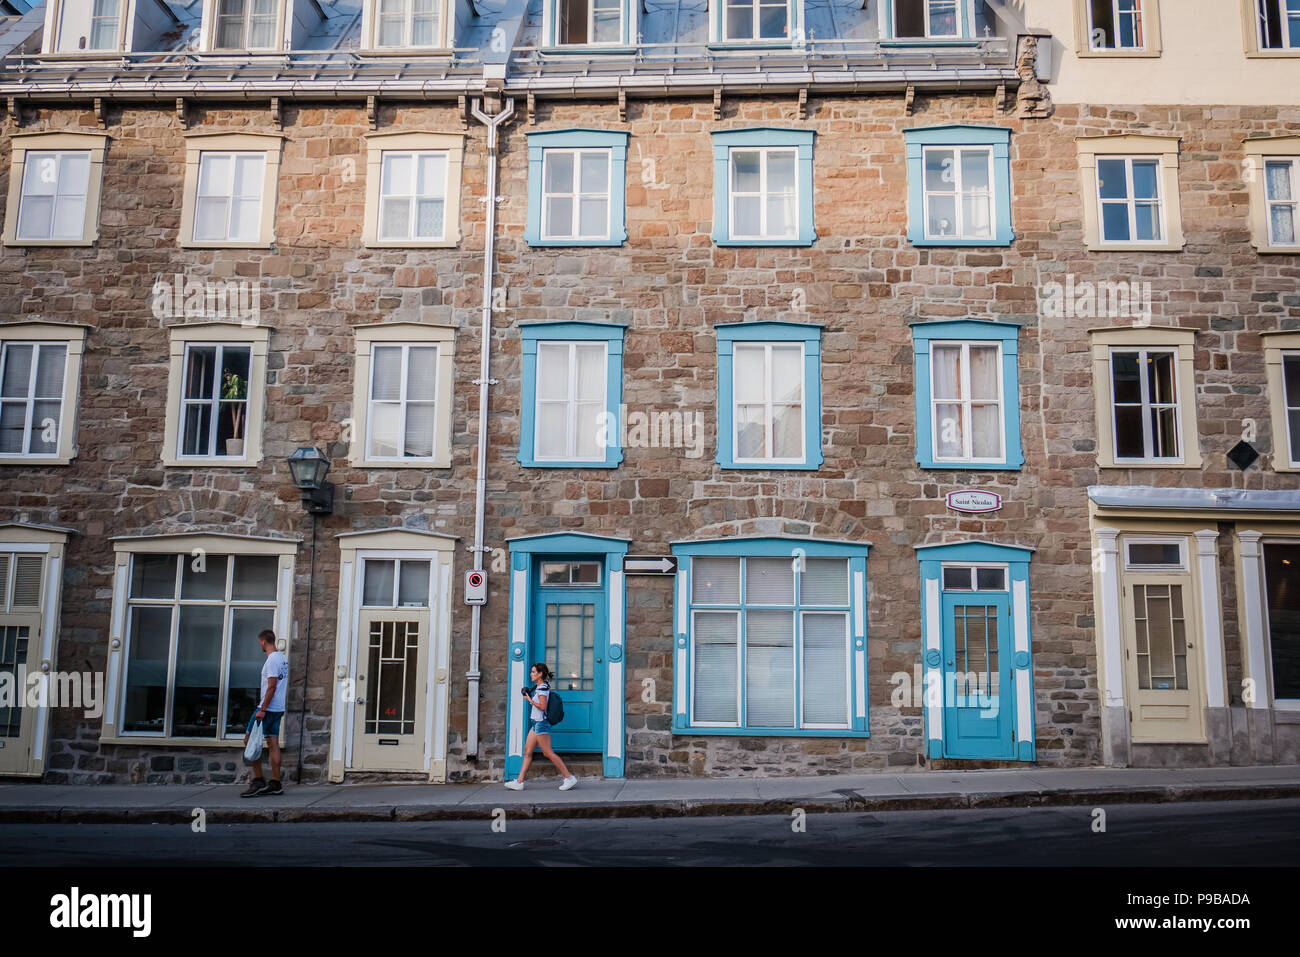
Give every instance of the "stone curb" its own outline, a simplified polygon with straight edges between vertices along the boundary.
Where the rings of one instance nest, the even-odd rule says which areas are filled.
[[[832,813],[1054,807],[1300,798],[1300,783],[1277,785],[1183,785],[1077,790],[1043,790],[865,797],[852,791],[837,799],[679,800],[652,802],[529,804],[505,807],[509,816],[527,819],[594,819],[788,815],[798,808],[808,813]],[[205,809],[207,823],[312,823],[481,820],[503,805],[434,807],[407,805],[384,805],[361,807],[276,807],[261,802],[255,806]],[[192,809],[179,807],[141,808],[17,807],[0,809],[0,823],[165,824],[189,824],[193,821]]]

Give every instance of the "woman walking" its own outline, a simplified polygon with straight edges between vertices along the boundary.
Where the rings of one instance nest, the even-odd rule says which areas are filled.
[[[540,745],[544,756],[551,761],[564,779],[558,790],[569,790],[577,784],[577,778],[571,774],[560,757],[553,750],[551,744],[551,727],[546,719],[546,707],[550,690],[548,681],[553,677],[546,665],[540,662],[532,666],[529,678],[536,684],[533,693],[524,687],[521,692],[531,704],[529,729],[524,748],[523,762],[517,779],[505,782],[505,788],[513,790],[523,790],[525,777],[532,760],[534,748]]]

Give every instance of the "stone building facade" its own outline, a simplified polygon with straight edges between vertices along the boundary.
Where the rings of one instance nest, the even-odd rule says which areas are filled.
[[[509,59],[496,85],[488,20],[465,35],[481,40],[485,63],[458,94],[354,96],[324,90],[238,102],[217,93],[174,101],[109,92],[89,103],[27,95],[10,61],[0,85],[13,104],[0,144],[4,157],[69,147],[34,134],[89,136],[103,155],[95,240],[84,244],[25,242],[7,226],[0,262],[0,334],[8,343],[81,342],[67,463],[2,460],[0,553],[44,555],[44,589],[25,664],[34,671],[37,627],[52,671],[106,674],[103,716],[61,706],[27,733],[28,758],[2,770],[63,782],[231,783],[240,777],[241,628],[272,622],[291,659],[286,767],[302,764],[302,780],[496,780],[518,768],[523,663],[558,653],[546,630],[577,626],[582,678],[565,693],[580,772],[615,776],[785,774],[1022,765],[1297,763],[1300,735],[1270,665],[1295,645],[1274,580],[1300,537],[1300,491],[1286,450],[1288,349],[1300,347],[1300,249],[1260,252],[1252,218],[1267,156],[1300,154],[1300,105],[1050,102],[1051,74],[1016,69],[1015,51],[1061,43],[980,3],[967,8],[1001,40],[951,70],[986,70],[990,80],[748,90],[741,84],[714,95],[548,94],[543,81],[582,72]],[[624,438],[614,467],[539,466],[532,443],[538,343],[600,340],[618,360]],[[811,241],[749,246],[718,242],[718,133],[765,131],[811,135]],[[914,241],[919,131],[1006,136],[1011,240],[957,245]],[[536,239],[538,135],[576,131],[623,135],[626,241],[582,246]],[[1019,410],[998,468],[929,462],[929,339],[1001,343],[1003,415]],[[730,429],[733,345],[801,342],[813,467],[736,467]],[[447,136],[457,158],[455,242],[407,247],[371,242],[377,149],[391,133]],[[382,346],[438,347],[446,462],[384,463],[360,448],[376,411],[366,386]],[[272,241],[238,248],[191,244],[194,156],[210,133],[233,155],[274,137]],[[1088,155],[1170,155],[1183,241],[1177,248],[1108,249],[1089,206]],[[249,347],[247,425],[237,462],[187,463],[176,447],[182,370],[191,344]],[[1114,462],[1108,355],[1147,348],[1173,356],[1181,445],[1177,464]],[[951,621],[987,608],[1001,664],[977,663],[1003,712],[988,746],[955,731],[968,717],[924,693],[952,651]],[[483,275],[493,163],[497,186],[482,556],[487,582],[476,664],[463,573],[474,565]],[[1151,600],[1172,582],[1188,612],[1167,612],[1193,647],[1168,689],[1128,668],[1135,588]],[[370,637],[396,620],[418,651],[405,689],[419,701],[390,721],[365,711],[366,681]],[[705,622],[737,614],[755,634],[775,603],[798,620],[793,642],[735,641],[765,677],[700,658]],[[303,512],[286,463],[300,446],[324,450],[335,487],[334,513],[317,520]],[[207,580],[194,563],[223,570],[218,662],[185,651],[204,611],[184,596]],[[700,600],[707,572],[758,590],[760,573],[801,595],[760,605]],[[237,315],[177,310],[197,284],[253,290]],[[414,563],[416,601],[360,599],[400,562]],[[709,694],[708,675],[736,682],[748,717],[729,722]],[[814,621],[847,631],[834,667],[814,659]],[[178,623],[161,649],[145,653],[145,620],[165,607]],[[995,571],[988,596],[957,596],[948,572]],[[636,575],[624,556],[677,556],[677,576]],[[487,129],[466,111],[501,109],[514,105],[493,157]],[[1104,315],[1074,291],[1105,286],[1134,294]],[[994,511],[953,509],[948,494],[969,489],[998,496]],[[541,5],[498,18],[525,40],[541,27]],[[218,693],[214,715],[177,690],[207,681]],[[812,566],[849,597],[811,602]],[[769,688],[798,650],[792,700]],[[0,165],[0,197],[25,198],[9,161]],[[1263,456],[1241,469],[1227,455],[1243,438]],[[759,705],[798,706],[789,729]],[[1136,562],[1129,545],[1178,546]],[[636,414],[683,430],[636,430]],[[813,715],[827,695],[846,720]],[[163,565],[182,589],[149,579]]]

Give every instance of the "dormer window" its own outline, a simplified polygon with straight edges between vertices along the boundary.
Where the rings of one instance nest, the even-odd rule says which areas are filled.
[[[92,50],[103,50],[116,49],[119,44],[119,36],[121,0],[94,0],[91,15],[91,25],[88,48]]]
[[[563,45],[620,43],[623,37],[622,19],[624,0],[559,0],[558,44]]]
[[[240,50],[273,49],[276,44],[276,21],[278,5],[277,0],[217,0],[217,28],[214,49],[233,49]]]
[[[786,0],[724,0],[725,8],[723,39],[727,41],[768,40],[786,39],[789,35],[789,6]]]
[[[893,0],[894,22],[893,37],[900,39],[950,38],[962,36],[959,0]]]
[[[439,20],[439,7],[441,0],[378,0],[377,27],[375,35],[375,47],[382,48],[436,47],[440,45]]]

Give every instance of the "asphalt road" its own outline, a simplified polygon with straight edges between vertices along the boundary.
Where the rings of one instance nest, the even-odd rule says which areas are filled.
[[[1105,832],[1095,831],[1094,810],[1088,807],[808,815],[800,833],[789,816],[751,816],[659,819],[505,820],[505,831],[493,830],[493,820],[413,823],[215,824],[196,834],[189,825],[0,824],[0,868],[31,866],[224,866],[273,862],[277,866],[521,866],[790,865],[956,866],[1294,866],[1300,862],[1300,800],[1110,806],[1105,809]]]

